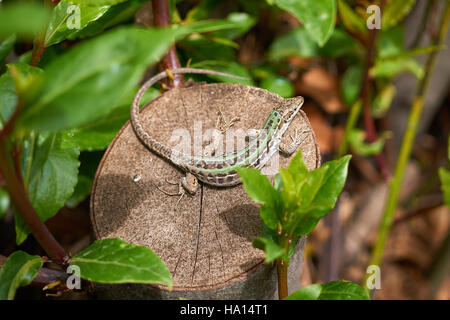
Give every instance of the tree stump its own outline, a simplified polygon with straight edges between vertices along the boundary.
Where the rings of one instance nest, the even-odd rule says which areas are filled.
[[[277,286],[276,265],[264,263],[264,252],[252,247],[252,240],[262,232],[258,206],[249,199],[242,185],[226,188],[218,188],[202,185],[194,196],[185,195],[178,203],[179,197],[166,195],[157,188],[178,193],[178,186],[170,185],[166,180],[178,182],[184,173],[143,146],[137,138],[128,121],[106,151],[97,172],[91,198],[91,219],[96,237],[100,239],[119,237],[128,242],[149,247],[166,263],[173,277],[173,288],[170,292],[163,286],[127,284],[121,285],[95,285],[98,298],[119,299],[176,299],[180,297],[191,299],[277,299]],[[262,89],[243,85],[218,83],[220,84],[198,84],[185,88],[176,88],[164,93],[141,109],[142,123],[149,134],[165,145],[175,147],[179,141],[170,140],[174,133],[181,128],[188,131],[195,142],[196,135],[208,128],[215,128],[219,110],[228,121],[235,117],[241,118],[232,126],[233,130],[261,129],[270,111],[282,101],[281,97]],[[313,131],[305,114],[301,110],[285,134],[293,135],[296,129],[302,131],[302,155],[309,170],[316,168],[320,165],[320,154]],[[298,289],[304,245],[306,238],[302,237],[298,243],[289,269],[290,291]],[[279,155],[279,165],[287,167],[290,159]],[[198,130],[200,120],[202,128]]]

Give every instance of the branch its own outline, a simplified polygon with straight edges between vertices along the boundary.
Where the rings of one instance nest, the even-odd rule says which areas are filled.
[[[152,2],[154,21],[155,26],[160,27],[166,27],[170,25],[171,21],[168,0],[153,0]],[[176,49],[175,45],[172,45],[164,56],[159,64],[159,70],[162,71],[169,69],[173,69],[180,68],[181,66],[177,56]],[[184,82],[183,75],[177,73],[169,86],[170,87],[184,87]]]

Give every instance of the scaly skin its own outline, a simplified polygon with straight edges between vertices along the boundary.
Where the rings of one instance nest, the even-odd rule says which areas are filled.
[[[144,92],[156,82],[172,74],[179,74],[190,73],[220,75],[235,78],[239,77],[210,70],[186,68],[179,68],[158,74],[143,85],[136,95],[131,106],[131,124],[136,134],[142,143],[153,152],[173,163],[187,173],[186,177],[182,179],[182,186],[191,194],[195,194],[198,188],[197,179],[209,185],[224,187],[240,184],[241,180],[235,169],[249,166],[260,169],[265,165],[278,150],[289,155],[294,152],[300,143],[297,135],[290,146],[286,147],[281,142],[284,134],[300,109],[304,101],[303,96],[284,100],[282,104],[271,111],[262,129],[258,131],[256,137],[249,142],[246,147],[227,154],[215,156],[193,156],[182,154],[157,142],[144,130],[139,117],[139,102]]]

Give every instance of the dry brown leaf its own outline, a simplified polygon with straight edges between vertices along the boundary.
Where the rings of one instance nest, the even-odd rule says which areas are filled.
[[[316,134],[316,138],[321,150],[324,154],[333,152],[337,150],[341,142],[342,138],[344,134],[344,128],[340,127],[331,127],[325,118],[323,113],[317,105],[311,102],[306,102],[302,109],[307,115],[310,121],[310,123]]]
[[[309,96],[318,102],[323,109],[332,114],[345,111],[344,105],[340,97],[339,82],[337,77],[328,72],[325,68],[318,66],[312,68],[306,72],[296,81],[295,85],[296,93],[302,95]]]

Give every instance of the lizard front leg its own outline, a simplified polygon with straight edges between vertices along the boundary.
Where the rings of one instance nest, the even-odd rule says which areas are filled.
[[[290,156],[294,153],[295,153],[298,148],[303,141],[306,137],[302,139],[302,134],[307,132],[308,131],[303,131],[299,134],[298,129],[295,129],[295,133],[294,137],[290,136],[290,139],[293,141],[289,144],[284,141],[283,142],[284,135],[283,137],[281,143],[280,141],[279,149],[286,157]]]

